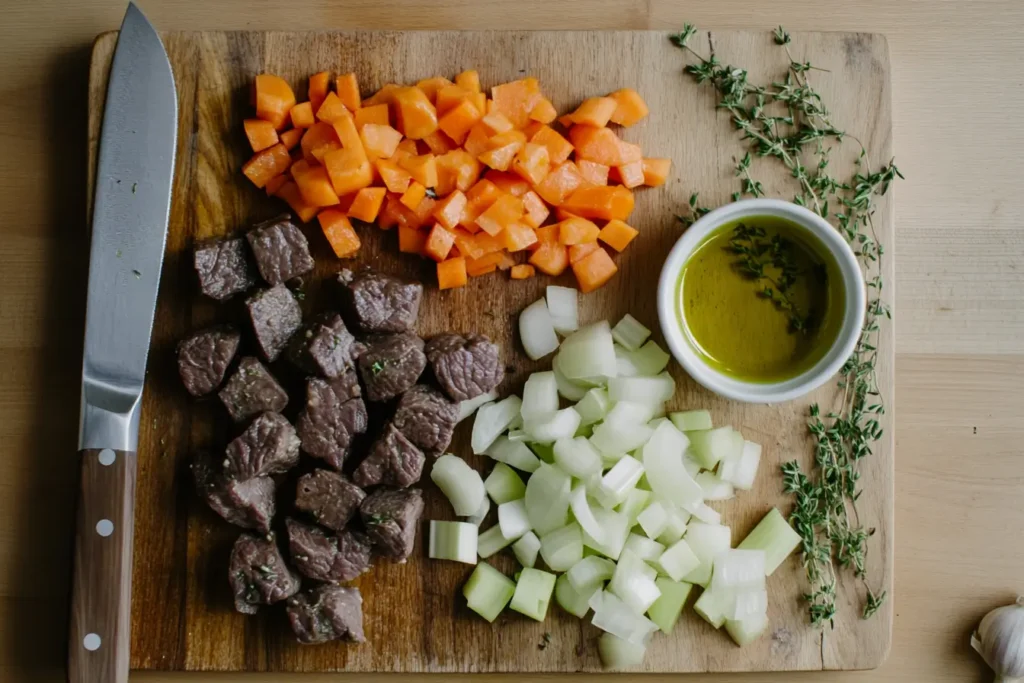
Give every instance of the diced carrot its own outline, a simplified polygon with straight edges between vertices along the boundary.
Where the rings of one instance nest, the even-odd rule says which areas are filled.
[[[571,266],[579,284],[581,292],[588,293],[603,286],[617,272],[618,268],[605,250],[598,248]]]
[[[473,93],[470,91],[457,85],[442,86],[437,92],[435,104],[438,116],[448,112],[460,103],[468,99],[472,99]],[[485,113],[477,107],[481,115]]]
[[[336,193],[342,195],[354,192],[370,185],[373,180],[373,174],[371,166],[362,150],[340,149],[330,151],[324,155],[324,164]]]
[[[454,188],[466,192],[478,181],[481,170],[481,165],[477,159],[463,149],[456,149],[437,158],[439,181],[436,190],[439,195],[450,193]],[[454,187],[442,186],[441,178],[443,169],[447,175],[446,182],[452,183]]]
[[[423,91],[426,96],[432,103],[436,103],[437,95],[438,91],[442,88],[454,84],[449,79],[442,77],[431,77],[433,78],[423,79],[416,83],[416,87]]]
[[[514,126],[510,120],[500,111],[494,111],[482,117],[481,122],[488,128],[492,135],[496,135],[513,130]]]
[[[566,161],[573,151],[573,145],[564,137],[549,126],[544,125],[534,134],[530,138],[530,142],[543,145],[548,148],[550,160],[550,164],[556,165]]]
[[[584,218],[577,217],[573,217],[559,223],[559,242],[564,245],[569,246],[580,244],[593,242],[597,240],[600,230],[594,223]]]
[[[266,183],[265,188],[266,194],[269,196],[274,196],[283,185],[291,179],[289,175],[283,173],[272,178]]]
[[[246,119],[243,123],[244,130],[253,151],[254,152],[259,152],[272,146],[279,142],[279,135],[271,122],[260,119]]]
[[[354,203],[356,198],[362,190],[342,195],[339,196],[339,201],[337,205],[331,208],[338,210],[348,215],[351,207]],[[366,190],[370,188],[362,188]]]
[[[632,189],[644,184],[644,174],[642,161],[635,161],[618,167],[618,175],[623,185],[627,188]]]
[[[348,110],[353,113],[359,109],[361,105],[360,91],[357,78],[355,73],[348,73],[336,78],[335,84],[338,98]]]
[[[271,122],[277,131],[283,129],[289,119],[289,112],[296,102],[295,95],[288,83],[281,78],[270,74],[258,74],[255,79],[256,103],[256,112],[258,118]]]
[[[547,147],[536,143],[527,143],[517,154],[512,165],[513,171],[532,184],[538,184],[546,177],[550,170],[549,153]]]
[[[392,104],[395,92],[402,86],[392,83],[388,83],[383,86],[372,96],[362,101],[362,107],[369,107],[381,104]]]
[[[513,124],[517,129],[524,126],[530,121],[529,114],[543,97],[537,79],[531,77],[492,87],[491,96],[496,110],[502,112]]]
[[[626,88],[613,92],[607,96],[616,102],[616,107],[610,118],[611,122],[627,127],[635,124],[649,113],[649,109],[640,95],[633,89]]]
[[[490,142],[491,137],[489,129],[481,123],[478,122],[471,127],[468,135],[463,143],[463,148],[475,158],[491,149]]]
[[[569,258],[570,264],[574,264],[588,255],[595,250],[600,249],[600,245],[596,241],[580,244],[569,246]]]
[[[329,151],[341,149],[342,145],[334,128],[331,124],[324,122],[318,122],[307,129],[301,140],[301,146],[304,158],[308,161],[314,161],[322,163],[325,155]]]
[[[465,258],[459,257],[452,258],[437,264],[438,288],[443,290],[462,287],[466,285],[468,281],[468,277]]]
[[[539,241],[534,230],[530,227],[520,222],[514,222],[505,228],[501,236],[503,238],[504,248],[511,252],[523,251]]]
[[[437,112],[434,106],[423,91],[415,87],[405,87],[395,90],[394,99],[397,127],[406,137],[415,140],[421,139],[438,128]]]
[[[400,201],[400,195],[389,192],[386,197],[384,204],[378,216],[376,224],[380,229],[385,230],[393,228],[401,223],[400,217],[401,211],[406,210]]]
[[[529,259],[529,263],[533,265],[539,270],[544,273],[553,276],[559,275],[566,270],[569,265],[567,249],[564,245],[553,243],[542,243],[539,248],[535,250]]]
[[[400,202],[411,210],[415,210],[419,203],[426,195],[426,187],[417,181],[414,181],[402,196]]]
[[[613,219],[606,224],[600,231],[598,238],[619,252],[622,252],[637,235],[638,231],[621,220],[617,219]]]
[[[484,164],[493,169],[504,171],[508,170],[511,166],[516,154],[521,147],[519,143],[514,142],[503,146],[486,151],[482,154],[478,155],[478,159]]]
[[[354,118],[357,129],[360,129],[368,123],[372,123],[380,125],[390,125],[389,112],[389,108],[387,104],[380,104],[368,107],[361,107],[354,112]]]
[[[333,126],[343,147],[356,153],[366,159],[366,154],[362,139],[359,132],[356,127],[352,115],[345,109],[343,114],[333,121]]]
[[[308,98],[311,105],[311,111],[314,112],[318,110],[326,97],[329,88],[330,74],[326,70],[309,77],[308,94]]]
[[[536,228],[540,227],[550,214],[550,210],[538,194],[531,190],[522,195],[525,212],[523,222],[531,228]]]
[[[316,118],[320,121],[329,123],[333,123],[344,116],[352,116],[336,93],[329,92],[321,105],[316,111]]]
[[[304,129],[295,128],[294,128],[281,132],[279,137],[281,142],[287,148],[291,150],[298,146],[304,134]]]
[[[436,159],[433,154],[423,154],[425,155],[407,157],[399,161],[399,166],[409,172],[413,179],[417,181],[427,188],[433,188],[437,185],[438,177]]]
[[[348,216],[366,222],[372,222],[377,218],[384,200],[387,190],[382,187],[367,187],[359,190],[356,194],[347,210]]]
[[[461,191],[457,189],[439,201],[435,208],[434,216],[443,227],[449,230],[454,230],[459,224],[463,217],[468,201],[466,195]]]
[[[427,232],[412,228],[402,225],[398,225],[399,252],[422,255],[428,236]]]
[[[388,191],[398,193],[404,193],[408,188],[411,181],[411,175],[406,171],[398,166],[395,162],[385,159],[377,159],[374,164],[378,172]]]
[[[569,129],[573,124],[572,120],[571,113],[560,116],[557,118],[557,122],[564,128]]]
[[[644,175],[644,184],[651,187],[655,187],[663,185],[666,181],[670,171],[671,165],[671,159],[665,158],[645,158],[641,161]]]
[[[571,161],[565,161],[552,170],[544,179],[534,187],[535,191],[548,203],[556,206],[560,205],[583,184],[583,179],[575,164]]]
[[[642,151],[639,145],[623,141],[619,141],[621,165],[629,163],[642,161]]]
[[[448,256],[454,244],[454,234],[440,225],[435,224],[430,231],[424,246],[424,254],[436,261],[440,262],[445,260]]]
[[[555,207],[555,219],[559,222],[572,218],[578,217],[577,215],[561,207]]]
[[[475,236],[464,230],[458,229],[453,231],[455,244],[461,255],[467,258],[475,259],[479,258],[486,253],[481,246],[477,244]]]
[[[495,149],[511,145],[515,145],[517,153],[528,141],[524,133],[518,130],[509,130],[504,132],[493,135],[488,141],[489,149]]]
[[[301,193],[307,204],[317,207],[333,206],[339,203],[339,199],[331,184],[330,179],[325,168],[318,165],[311,165],[303,159],[295,162],[291,167],[291,173]]]
[[[609,97],[593,97],[585,100],[569,117],[574,124],[585,124],[600,127],[606,126],[617,106],[617,101]]]
[[[582,176],[585,180],[594,185],[608,185],[610,166],[583,159],[576,162]]]
[[[529,183],[519,176],[515,174],[491,169],[484,174],[484,178],[492,182],[503,192],[511,194],[518,197],[522,197],[530,188]]]
[[[501,259],[498,264],[498,269],[502,271],[507,271],[517,264],[515,260],[508,252],[500,252]]]
[[[507,227],[521,218],[523,214],[523,203],[521,199],[509,194],[503,194],[476,219],[476,225],[491,236],[497,236]]]
[[[475,277],[490,273],[495,271],[503,260],[503,255],[499,252],[494,252],[483,256],[478,259],[467,259],[466,268],[468,275]]]
[[[476,224],[476,218],[490,207],[503,193],[493,182],[484,179],[477,182],[467,193],[467,205],[463,213],[463,218],[460,224],[472,233],[480,229]]]
[[[528,279],[534,276],[536,272],[534,266],[527,264],[517,264],[511,268],[510,275],[511,279],[520,280]]]
[[[472,128],[480,119],[482,115],[470,99],[464,99],[446,111],[439,120],[438,125],[440,129],[458,144],[462,144]]]
[[[479,75],[476,70],[468,70],[458,74],[455,78],[455,84],[466,90],[474,93],[478,93],[481,91]]]
[[[412,212],[411,219],[409,225],[418,229],[424,227],[430,223],[437,201],[429,196],[425,196]]]
[[[538,240],[538,247],[545,244],[557,244],[558,240],[559,226],[556,224],[538,228],[535,230]]]
[[[535,107],[530,111],[529,117],[532,121],[544,124],[548,124],[552,122],[556,119],[557,113],[552,103],[546,97],[542,97]]]
[[[534,136],[538,132],[546,125],[537,121],[532,121],[525,126],[522,130],[527,139],[531,141]],[[570,146],[570,154],[571,152],[571,144]]]
[[[310,205],[306,202],[294,180],[289,180],[282,185],[275,195],[287,202],[294,213],[303,222],[308,222],[314,218],[319,211],[319,208]]]
[[[363,147],[369,159],[387,159],[393,155],[402,139],[402,134],[390,126],[368,123],[362,127],[359,134]]]
[[[576,191],[565,201],[560,205],[567,210],[583,218],[610,220],[617,218],[621,220],[626,220],[634,207],[634,198],[631,191],[621,186],[607,186],[605,187],[581,187]]]
[[[569,138],[576,151],[577,159],[586,159],[609,166],[617,166],[623,163],[620,140],[613,130],[589,125],[574,125],[569,131]]]
[[[422,141],[427,147],[432,154],[437,155],[444,154],[458,147],[456,143],[441,130],[437,130],[424,137]]]
[[[485,255],[488,254],[500,252],[504,249],[504,240],[498,237],[489,234],[485,232],[477,232],[472,238],[479,252]]]
[[[493,102],[489,100],[486,93],[482,92],[479,92],[470,94],[470,98],[479,111],[483,114],[490,113],[493,111]]]
[[[257,153],[243,165],[243,173],[259,188],[263,188],[270,179],[285,172],[292,165],[292,159],[286,147],[279,143]]]
[[[360,250],[361,242],[348,217],[340,211],[335,209],[328,209],[321,212],[318,217],[323,232],[336,256],[340,258],[351,258]]]

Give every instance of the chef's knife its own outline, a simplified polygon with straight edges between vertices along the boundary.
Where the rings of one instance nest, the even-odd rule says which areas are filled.
[[[177,98],[170,63],[157,32],[133,3],[129,5],[119,33],[109,77],[96,174],[88,284],[79,441],[81,469],[70,623],[69,674],[70,683],[124,683],[128,679],[133,525],[137,443],[143,385],[167,230],[177,131]]]

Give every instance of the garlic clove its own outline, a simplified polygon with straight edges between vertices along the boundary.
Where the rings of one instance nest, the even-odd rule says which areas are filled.
[[[1012,683],[1024,678],[1024,595],[1013,604],[994,609],[983,618],[971,639],[971,645],[996,673],[996,683]]]

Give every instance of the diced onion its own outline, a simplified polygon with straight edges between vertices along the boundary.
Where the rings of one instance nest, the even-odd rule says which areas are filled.
[[[710,430],[713,426],[710,412],[706,410],[690,410],[692,411],[677,412],[671,413],[669,417],[680,431],[686,432],[700,430]]]
[[[587,391],[583,398],[579,401],[575,407],[576,411],[581,415],[581,424],[588,425],[598,422],[605,418],[612,405],[605,389],[599,388],[595,388]]]
[[[526,486],[517,473],[504,463],[498,462],[484,481],[484,487],[491,499],[498,505],[524,497]]]
[[[606,543],[600,543],[585,532],[583,541],[585,546],[612,560],[617,560],[624,545],[629,529],[627,517],[621,513],[598,507],[600,508],[592,508],[592,513],[605,531]]]
[[[615,563],[607,559],[595,555],[591,555],[583,558],[569,569],[566,575],[571,585],[579,592],[583,592],[588,588],[598,587],[613,576],[615,569]]]
[[[650,562],[658,559],[665,550],[665,546],[657,541],[635,533],[630,533],[628,536],[622,551],[629,551],[644,560]]]
[[[557,350],[559,345],[552,318],[544,299],[539,299],[522,311],[519,318],[519,328],[524,350],[530,359],[537,360]]]
[[[582,592],[577,591],[570,583],[567,574],[563,574],[558,577],[555,587],[555,600],[568,613],[582,619],[589,610],[589,600],[596,591],[601,589],[599,585],[594,585]]]
[[[498,505],[498,520],[502,535],[508,540],[516,540],[531,530],[524,499],[518,499]]]
[[[694,605],[694,611],[703,618],[716,629],[720,628],[725,622],[725,607],[723,602],[723,598],[727,597],[708,589],[703,592]]]
[[[481,558],[487,558],[511,544],[511,540],[505,538],[502,534],[499,525],[495,525],[478,535],[478,546],[477,550],[478,554]]]
[[[626,314],[615,326],[611,331],[614,340],[628,350],[634,351],[640,348],[650,335],[651,331],[636,320],[633,316]]]
[[[575,289],[557,286],[547,286],[546,291],[546,298],[548,310],[552,320],[555,331],[560,334],[565,335],[578,330],[578,291]]]
[[[524,424],[524,428],[530,435],[533,442],[542,443],[552,443],[560,439],[572,438],[579,427],[581,419],[578,413],[570,407],[558,411],[545,417],[539,417],[529,420]]]
[[[600,487],[601,493],[609,499],[615,501],[616,505],[624,501],[630,490],[635,487],[640,478],[644,473],[644,467],[639,461],[630,456],[624,456],[602,477]]]
[[[449,560],[471,564],[477,564],[477,549],[478,531],[476,525],[464,522],[458,522],[431,520],[429,528],[429,557],[433,559]]]
[[[559,403],[558,387],[553,371],[532,373],[524,384],[522,399],[521,415],[525,422],[533,418],[549,415],[558,411]]]
[[[793,529],[777,509],[773,508],[736,548],[746,550],[762,550],[765,554],[765,573],[770,576],[778,567],[801,543],[801,537]]]
[[[687,528],[687,524],[690,518],[690,513],[680,508],[673,507],[667,524],[656,540],[666,546],[670,546],[683,537]]]
[[[617,367],[612,336],[607,321],[602,321],[580,329],[565,339],[559,353],[559,369],[568,380],[590,379],[600,377],[614,377],[617,373]]]
[[[705,469],[713,469],[720,461],[738,458],[742,451],[742,438],[729,426],[714,429],[688,432],[687,436],[690,444],[690,451],[696,461]]]
[[[685,540],[679,540],[666,550],[654,561],[654,565],[658,568],[659,572],[669,577],[674,581],[680,581],[700,566],[701,562]]]
[[[721,523],[721,514],[703,502],[684,506],[684,509],[696,519],[707,524],[718,525]]]
[[[611,633],[605,632],[598,638],[598,651],[603,667],[610,670],[620,670],[640,666],[645,656],[646,646],[641,644],[627,641]]]
[[[660,592],[654,580],[655,575],[643,560],[628,550],[624,549],[621,554],[612,578],[608,585],[608,590],[619,598],[636,612],[642,614],[660,597]]]
[[[534,567],[541,546],[540,541],[534,532],[528,532],[513,544],[512,548],[515,555],[520,564],[524,567]]]
[[[614,402],[628,401],[650,405],[662,403],[671,399],[675,392],[675,382],[666,372],[654,377],[611,377],[608,382],[608,390],[609,398]]]
[[[703,497],[705,500],[718,501],[727,500],[735,497],[734,487],[730,482],[724,481],[715,474],[709,471],[699,472],[695,480],[701,488],[703,492]]]
[[[532,568],[524,568],[520,574],[510,605],[512,609],[538,621],[544,621],[556,581],[556,575]]]
[[[768,624],[767,614],[758,614],[748,618],[739,621],[729,620],[725,621],[725,629],[730,636],[738,646],[743,647],[754,641],[766,631]]]
[[[463,593],[470,608],[488,621],[493,622],[505,607],[514,594],[516,584],[498,570],[486,563],[479,563],[463,588]]]
[[[499,436],[484,452],[487,456],[497,461],[524,472],[534,472],[540,465],[540,461],[530,448],[523,441],[512,441],[503,436]]]
[[[712,589],[739,592],[746,590],[763,588],[765,584],[765,554],[763,550],[731,549],[719,552],[714,559],[714,573],[712,581]]]
[[[678,506],[692,505],[702,500],[702,491],[700,487],[686,471],[683,465],[683,454],[687,446],[687,438],[669,422],[664,422],[659,425],[643,448],[643,456],[644,466],[648,473],[647,479],[653,491],[661,498]]]
[[[636,351],[627,351],[631,362],[639,376],[650,377],[657,376],[665,370],[670,360],[671,356],[654,341],[649,341]]]
[[[637,488],[630,491],[626,499],[617,507],[617,511],[625,515],[630,521],[629,526],[631,527],[636,523],[636,519],[640,512],[646,508],[650,501],[652,496],[652,492]]]
[[[580,525],[574,522],[562,527],[551,531],[541,536],[541,555],[548,567],[554,571],[565,572],[582,559],[583,548],[582,533]]]
[[[580,526],[584,530],[598,543],[607,543],[606,531],[600,524],[595,517],[587,499],[586,485],[581,483],[576,485],[571,494],[570,505],[573,515]]]
[[[743,620],[763,614],[767,614],[768,602],[768,598],[767,591],[762,588],[739,592],[735,596],[733,609],[726,613],[727,621],[732,620]]]
[[[677,582],[665,577],[658,577],[655,582],[661,592],[660,596],[648,611],[648,617],[665,633],[670,635],[692,589],[693,585],[685,582]]]
[[[457,424],[474,414],[480,406],[497,400],[498,396],[496,392],[492,391],[467,400],[459,403],[459,411],[457,420]]]
[[[590,439],[592,444],[606,457],[615,457],[637,449],[646,444],[653,434],[653,430],[645,424],[638,424],[626,426],[621,426],[605,423],[596,426]]]
[[[583,479],[601,470],[602,465],[601,456],[586,438],[582,437],[567,439],[560,439],[554,443],[554,455],[555,463],[564,471],[574,477]]]
[[[685,576],[685,581],[706,586],[711,580],[714,558],[721,552],[731,547],[731,530],[728,526],[712,525],[701,522],[691,522],[686,533],[685,540],[689,547],[700,561],[700,565]]]
[[[481,504],[477,511],[471,515],[467,516],[466,521],[471,524],[478,527],[486,517],[490,509],[491,502],[487,496],[484,496]],[[485,490],[486,488],[486,481],[485,483]]]
[[[651,633],[657,630],[657,626],[652,622],[639,614],[611,592],[606,590],[595,592],[590,601],[590,607],[595,611],[592,621],[594,626],[631,643],[645,645]]]
[[[565,525],[569,507],[571,478],[556,467],[543,462],[528,480],[525,495],[525,502],[532,529],[540,536]]]
[[[650,403],[625,400],[616,401],[601,424],[618,428],[649,423],[654,414],[654,404]]]
[[[479,509],[486,494],[481,476],[460,458],[450,454],[446,454],[437,459],[434,463],[431,472],[431,478],[449,500],[457,516],[469,516],[475,514]]]
[[[738,489],[749,490],[753,487],[761,456],[762,449],[760,445],[749,441],[744,441],[740,456],[734,460],[724,460],[720,463],[718,471],[720,478],[730,483]]]
[[[521,400],[516,396],[512,395],[499,402],[483,405],[477,411],[473,426],[471,443],[474,454],[484,453],[499,436],[509,428],[513,421],[519,417],[521,408]]]
[[[637,521],[647,536],[652,539],[656,539],[664,530],[668,524],[671,516],[671,508],[661,501],[654,501],[647,506],[637,517]]]
[[[560,355],[556,355],[552,363],[552,371],[554,374],[559,395],[570,401],[579,401],[585,396],[589,387],[577,382],[567,379],[560,369]]]

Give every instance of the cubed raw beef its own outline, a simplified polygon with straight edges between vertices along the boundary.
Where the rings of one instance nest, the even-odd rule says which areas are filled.
[[[255,283],[255,270],[250,263],[244,238],[239,237],[220,241],[209,242],[196,246],[194,253],[194,266],[198,275],[201,291],[206,295],[219,301],[245,291]]]
[[[259,360],[253,357],[244,357],[240,362],[238,368],[219,393],[219,397],[234,420],[240,422],[263,412],[281,412],[289,402],[287,393]]]
[[[246,301],[251,325],[262,354],[266,360],[273,362],[286,346],[289,340],[301,325],[301,310],[297,301],[289,289],[284,284],[278,284],[273,287],[259,291]]]
[[[425,506],[421,489],[397,489],[379,488],[367,496],[360,506],[360,513],[369,537],[378,553],[382,556],[401,561],[406,559],[413,550],[419,520]]]
[[[226,372],[238,349],[240,341],[240,333],[232,326],[224,325],[210,328],[197,332],[182,340],[177,347],[179,373],[188,392],[194,396],[203,396],[216,390],[224,380]]]
[[[418,482],[421,476],[425,458],[423,452],[418,448],[389,422],[370,453],[353,473],[353,482],[362,487],[380,484],[404,488]]]
[[[298,463],[300,441],[293,426],[279,413],[267,412],[258,415],[242,434],[230,442],[226,450],[225,474],[244,480],[254,477],[285,472]]]
[[[426,366],[426,359],[423,340],[414,334],[403,334],[371,337],[367,342],[367,350],[360,355],[357,363],[368,400],[375,402],[387,401],[405,392],[416,383]]]
[[[361,489],[347,480],[342,474],[328,470],[319,468],[300,477],[297,484],[296,507],[310,515],[320,524],[336,531],[343,530],[356,511],[366,495]]]
[[[371,545],[369,539],[361,532],[346,530],[336,535],[326,533],[318,527],[305,524],[293,519],[287,519],[286,523],[289,540],[289,546],[292,563],[301,574],[313,580],[335,582],[352,580],[367,571],[371,565]]]
[[[434,388],[426,385],[416,385],[404,393],[399,401],[392,423],[405,437],[428,455],[437,456],[444,452],[450,444],[459,413],[458,406]]]
[[[399,333],[413,330],[416,323],[423,289],[421,284],[409,282],[365,268],[355,273],[344,268],[339,274],[338,280],[342,287],[341,297],[343,310],[357,330],[364,333]]]
[[[261,276],[269,285],[276,285],[313,271],[314,262],[310,254],[308,242],[304,234],[291,220],[291,216],[283,215],[257,225],[246,235]]]
[[[333,313],[328,313],[313,321],[292,337],[288,351],[288,358],[299,368],[310,374],[318,375],[332,379],[354,368],[356,359],[365,348],[347,329],[340,315]]]
[[[243,481],[222,475],[209,453],[198,453],[192,465],[193,474],[198,493],[214,511],[228,522],[244,528],[256,529],[265,533],[269,532],[271,521],[275,513],[275,483],[270,477],[257,477]]]
[[[460,402],[471,399],[492,390],[500,384],[504,377],[504,368],[499,360],[499,348],[484,335],[472,335],[442,334],[432,339],[427,343],[425,352],[435,376],[447,395],[454,401]]]
[[[347,640],[360,643],[365,641],[362,624],[362,598],[358,589],[330,584],[324,584],[302,593],[289,600],[286,610],[293,631],[299,642],[309,644],[323,643],[333,640]]]
[[[243,533],[234,544],[230,559],[228,578],[233,592],[236,611],[248,614],[256,613],[259,605],[276,603],[297,593],[300,587],[300,578],[287,565],[273,537],[263,536],[258,537],[248,533]]]
[[[311,377],[307,383],[307,403],[297,422],[297,429],[303,450],[312,456],[322,459],[335,469],[340,469],[349,451],[353,437],[367,430],[368,417],[358,381],[354,372],[348,372],[331,381]]]

